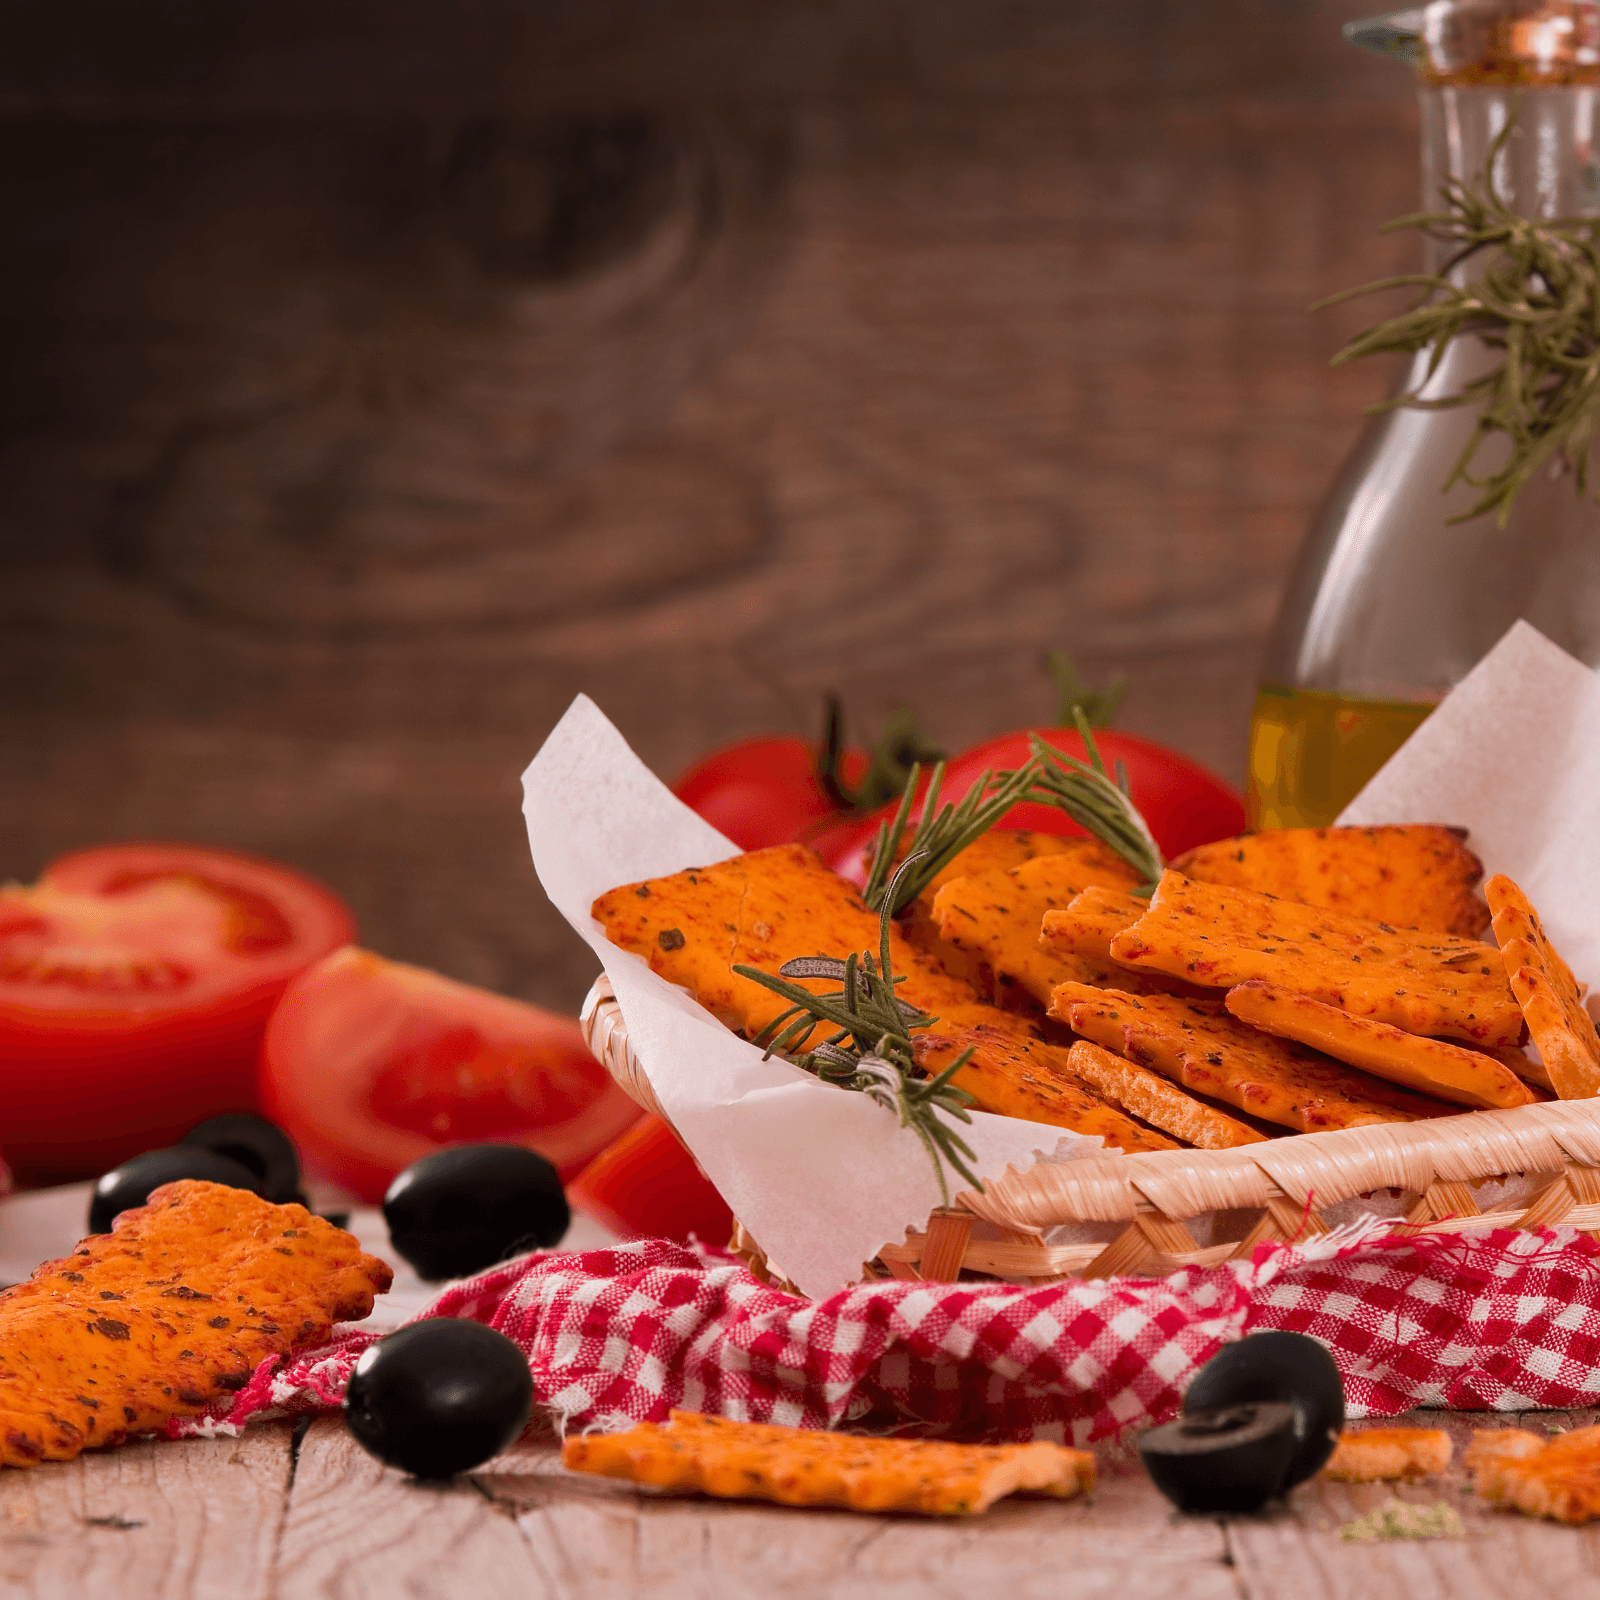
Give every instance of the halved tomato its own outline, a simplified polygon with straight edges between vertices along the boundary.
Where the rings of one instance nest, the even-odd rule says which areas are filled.
[[[295,1139],[308,1170],[332,1179],[364,1201],[378,1203],[393,1178],[414,1161],[446,1145],[486,1140],[523,1144],[545,1155],[569,1179],[643,1114],[587,1049],[575,1020],[352,947],[335,952],[292,983],[272,1016],[261,1050],[261,1090],[267,1113]]]
[[[243,853],[179,844],[127,843],[80,850],[49,864],[37,885],[0,887],[0,1145],[23,1181],[37,1183],[94,1176],[144,1150],[172,1144],[194,1125],[223,1112],[256,1109],[255,1065],[267,1017],[291,977],[355,935],[350,912],[328,889],[288,867]]]
[[[734,1224],[731,1210],[667,1122],[657,1116],[645,1116],[584,1168],[568,1188],[568,1201],[622,1238],[653,1237],[687,1243],[691,1235],[719,1249],[727,1244]]]

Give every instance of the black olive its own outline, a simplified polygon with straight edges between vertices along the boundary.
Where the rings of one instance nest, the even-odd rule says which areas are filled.
[[[91,1234],[109,1232],[115,1219],[123,1210],[144,1205],[152,1191],[164,1184],[184,1179],[209,1181],[262,1194],[262,1183],[258,1176],[229,1158],[199,1147],[181,1146],[145,1152],[98,1178],[92,1193],[87,1225]]]
[[[243,1112],[213,1117],[189,1131],[180,1143],[211,1150],[244,1166],[262,1180],[262,1196],[277,1204],[304,1201],[300,1192],[301,1172],[297,1149],[286,1133],[263,1117]]]
[[[566,1233],[571,1213],[556,1170],[545,1158],[519,1145],[481,1144],[443,1149],[412,1164],[392,1182],[382,1206],[393,1246],[426,1281],[458,1277],[481,1270],[523,1250],[553,1246]]]
[[[1322,1344],[1306,1335],[1281,1330],[1253,1334],[1226,1347],[1202,1368],[1187,1390],[1183,1403],[1184,1413],[1255,1402],[1284,1402],[1295,1408],[1296,1448],[1282,1485],[1284,1491],[1312,1477],[1329,1459],[1345,1423],[1343,1382],[1332,1356]]]
[[[1180,1510],[1191,1513],[1252,1512],[1283,1491],[1285,1477],[1297,1446],[1294,1407],[1286,1402],[1263,1402],[1189,1411],[1173,1421],[1145,1432],[1137,1441],[1141,1458],[1155,1486]]]
[[[347,1427],[364,1449],[385,1463],[422,1478],[446,1478],[476,1466],[496,1455],[515,1439],[530,1417],[533,1393],[530,1366],[522,1351],[507,1337],[473,1320],[434,1318],[410,1325],[381,1339],[361,1354],[349,1381],[344,1402]]]

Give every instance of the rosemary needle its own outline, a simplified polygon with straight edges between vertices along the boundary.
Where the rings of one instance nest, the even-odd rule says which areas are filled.
[[[893,973],[890,947],[891,903],[897,880],[917,864],[909,857],[892,879],[880,915],[879,949],[875,960],[872,952],[800,958],[782,964],[778,977],[741,963],[731,970],[792,1002],[756,1036],[768,1056],[779,1054],[828,1083],[865,1094],[897,1115],[901,1125],[915,1132],[932,1160],[944,1205],[949,1201],[946,1166],[973,1188],[982,1191],[983,1183],[968,1166],[975,1154],[947,1119],[970,1123],[971,1096],[950,1081],[972,1056],[970,1048],[934,1077],[922,1078],[915,1063],[911,1032],[931,1026],[937,1019],[894,995],[896,986],[904,980]],[[800,979],[829,979],[841,985],[837,991],[818,993],[801,986]],[[821,1043],[810,1043],[820,1023],[835,1029]]]

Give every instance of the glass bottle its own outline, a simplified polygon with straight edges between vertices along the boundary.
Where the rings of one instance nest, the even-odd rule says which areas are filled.
[[[1440,493],[1476,422],[1476,405],[1435,411],[1399,408],[1375,417],[1337,478],[1298,558],[1267,655],[1251,725],[1248,795],[1251,827],[1327,825],[1448,690],[1522,617],[1585,662],[1600,665],[1600,465],[1591,462],[1588,494],[1581,496],[1560,457],[1521,491],[1503,528],[1495,511],[1453,525],[1447,520],[1472,506],[1477,492],[1464,484]],[[1495,165],[1496,190],[1510,208],[1539,220],[1600,213],[1600,169],[1592,148],[1600,86],[1600,7],[1591,0],[1437,0],[1426,7],[1348,26],[1353,41],[1414,60],[1420,75],[1423,210],[1438,211],[1445,180],[1480,181],[1492,142],[1515,113],[1514,128]],[[1499,354],[1470,337],[1454,341],[1423,395],[1448,395],[1487,369]],[[1499,466],[1504,440],[1490,437],[1473,465],[1478,474]],[[1424,382],[1430,351],[1415,356],[1400,385],[1408,392]],[[1446,245],[1429,239],[1427,271],[1443,270]],[[1454,270],[1474,276],[1480,262]]]

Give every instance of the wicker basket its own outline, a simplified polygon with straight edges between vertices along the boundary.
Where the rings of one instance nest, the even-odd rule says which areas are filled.
[[[931,1215],[926,1231],[886,1245],[877,1259],[894,1276],[949,1282],[965,1271],[1044,1283],[1059,1278],[1165,1273],[1186,1264],[1210,1265],[1250,1253],[1259,1242],[1326,1233],[1325,1208],[1378,1190],[1399,1190],[1410,1203],[1402,1225],[1418,1233],[1446,1234],[1486,1228],[1527,1229],[1561,1222],[1600,1231],[1600,1100],[1580,1100],[1289,1137],[1222,1151],[1180,1150],[1111,1155],[1009,1171]],[[609,981],[603,975],[592,988],[580,1019],[590,1048],[621,1086],[647,1111],[663,1114],[628,1039]],[[1530,1197],[1513,1208],[1483,1213],[1471,1186],[1515,1173],[1537,1178]],[[1065,1223],[1126,1223],[1106,1244],[1048,1247],[1041,1235]],[[1222,1213],[1233,1223],[1228,1241],[1200,1248],[1189,1224]],[[739,1227],[732,1245],[765,1278],[765,1257]],[[981,1217],[1000,1236],[972,1237]]]

